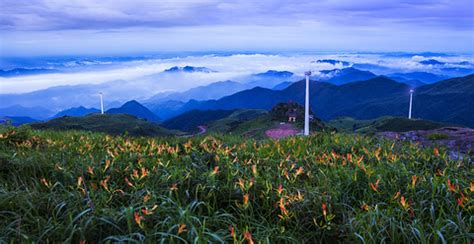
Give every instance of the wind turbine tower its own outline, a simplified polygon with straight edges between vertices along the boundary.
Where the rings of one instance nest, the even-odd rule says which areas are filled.
[[[412,88],[410,91],[410,96],[409,107],[409,111],[408,118],[411,119],[412,119],[412,107],[413,95],[414,91]]]
[[[101,113],[102,114],[104,114],[103,97],[103,93],[99,93],[100,99]]]
[[[305,116],[304,131],[304,135],[307,136],[308,136],[310,132],[309,131],[309,78],[311,75],[311,71],[307,71],[306,73],[305,71],[306,82],[305,101]]]

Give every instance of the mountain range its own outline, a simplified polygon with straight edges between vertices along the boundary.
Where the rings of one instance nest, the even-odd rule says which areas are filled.
[[[327,120],[341,116],[348,116],[360,119],[371,119],[386,115],[399,116],[405,116],[408,112],[408,103],[410,86],[382,76],[367,80],[354,82],[338,86],[325,82],[311,81],[310,100],[313,109],[318,117]],[[436,83],[419,87],[414,95],[413,113],[415,117],[442,122],[461,124],[474,127],[474,107],[472,103],[474,99],[474,74],[464,77],[449,79]],[[261,109],[268,110],[278,102],[295,101],[303,105],[305,81],[299,81],[283,90],[279,91],[258,87],[233,94],[217,100],[200,101],[192,100],[184,104],[176,114],[180,114],[192,110],[206,110]]]
[[[76,107],[64,110],[60,112],[53,116],[53,118],[56,118],[66,116],[84,116],[89,114],[96,113],[100,112],[100,110],[95,108],[88,108],[81,106],[77,107]]]
[[[320,73],[326,77],[324,82],[311,81],[311,103],[317,116],[326,121],[339,116],[349,116],[359,119],[370,119],[385,115],[400,116],[406,116],[408,108],[408,90],[413,87],[417,87],[414,96],[414,116],[425,119],[473,126],[474,122],[472,105],[473,75],[458,78],[448,79],[444,76],[423,72],[401,73],[392,73],[388,77],[378,76],[368,71],[359,70],[351,67],[342,69],[325,70]],[[107,113],[117,113],[130,114],[156,123],[193,110],[269,109],[277,103],[292,100],[302,104],[304,100],[304,81],[292,82],[296,77],[292,72],[270,70],[266,72],[252,75],[245,82],[225,81],[218,82],[177,93],[171,92],[157,95],[140,103],[134,100],[129,101],[120,107],[107,110]],[[2,105],[9,104],[19,99],[28,101],[32,107],[27,107],[16,105],[0,108],[0,116],[21,117],[29,117],[36,120],[43,120],[54,117],[67,116],[83,116],[87,114],[99,112],[95,108],[74,107],[56,114],[51,110],[36,106],[40,101],[57,102],[61,94],[66,91],[71,92],[77,88],[79,93],[91,91],[88,85],[49,88],[45,90],[22,94],[1,94]],[[121,103],[113,101],[108,107],[120,106]],[[84,100],[84,97],[76,97],[72,96],[70,100]],[[257,86],[265,83],[265,87]],[[89,99],[97,100],[97,96]]]
[[[217,72],[215,71],[205,67],[183,66],[185,67],[183,67],[175,66],[165,70],[164,72],[185,72],[187,73],[202,72],[206,73]]]
[[[321,60],[313,61],[310,63],[324,63],[328,64],[335,65],[339,64],[343,66],[349,66],[350,64],[349,62],[345,61],[330,59],[323,59]]]
[[[319,72],[324,75],[322,80],[337,85],[341,85],[349,83],[356,81],[367,80],[376,77],[376,75],[371,72],[357,69],[350,67],[349,68],[339,69],[327,70],[323,70]],[[328,79],[324,79],[324,77],[328,77]]]
[[[4,116],[15,117],[31,117],[29,118],[40,120],[49,118],[54,115],[54,112],[45,108],[38,106],[30,107],[26,107],[18,105],[11,105],[13,106],[3,107],[5,108],[0,108],[0,117]]]
[[[134,100],[127,102],[120,107],[118,108],[112,108],[106,111],[107,114],[125,114],[132,115],[138,118],[144,119],[150,122],[154,122],[156,123],[163,120],[147,108],[138,102]]]
[[[154,123],[151,123],[147,121],[128,114],[90,114],[82,117],[60,117],[44,122],[40,122],[31,124],[31,127],[38,129],[65,130],[82,130],[87,131],[102,132],[114,135],[120,135],[126,133],[132,136],[168,136],[177,134]]]
[[[228,116],[234,112],[234,110],[207,110],[203,111],[199,110],[193,110],[179,115],[163,122],[162,126],[169,129],[173,129],[178,130],[191,132],[196,130],[198,125],[204,125],[210,122],[224,118]]]
[[[0,68],[0,77],[13,77],[18,76],[35,75],[40,74],[55,73],[59,72],[59,70],[53,69],[33,68],[29,69],[25,68],[14,68],[16,69],[2,70]]]
[[[0,124],[9,124],[15,126],[19,126],[24,124],[28,124],[33,123],[38,121],[29,117],[19,116],[3,116],[5,117],[0,117]]]
[[[144,101],[144,103],[153,103],[167,101],[171,100],[182,101],[186,102],[192,99],[202,100],[217,99],[249,88],[249,85],[233,81],[220,81],[204,86],[200,86],[181,92],[164,93],[160,93]]]
[[[407,81],[412,81],[419,82],[418,84],[422,85],[426,84],[430,84],[443,80],[447,79],[450,77],[443,75],[437,75],[432,73],[424,72],[412,72],[408,73],[395,73],[387,75],[389,77],[393,79],[399,81],[396,79],[403,79]],[[402,82],[405,83],[407,82]]]

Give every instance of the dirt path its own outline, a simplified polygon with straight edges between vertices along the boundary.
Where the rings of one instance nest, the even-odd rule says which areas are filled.
[[[268,137],[274,139],[278,139],[290,136],[297,135],[299,132],[299,130],[292,125],[294,124],[280,124],[278,126],[267,130],[265,133]]]
[[[196,134],[194,135],[201,135],[207,132],[207,126],[200,125],[199,127],[198,125],[199,132]]]
[[[199,132],[198,132],[194,134],[190,134],[179,136],[179,137],[183,138],[187,138],[201,135],[206,133],[207,131],[207,126],[201,125],[196,127],[199,129]]]

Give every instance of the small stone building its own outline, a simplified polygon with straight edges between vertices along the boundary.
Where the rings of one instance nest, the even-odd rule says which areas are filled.
[[[288,109],[288,110],[286,114],[288,117],[288,122],[293,123],[295,123],[298,115],[297,110],[296,108],[292,108]]]

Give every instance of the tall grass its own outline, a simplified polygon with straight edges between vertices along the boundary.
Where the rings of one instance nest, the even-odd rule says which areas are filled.
[[[451,161],[442,149],[422,148],[413,144],[401,144],[373,137],[328,133],[322,133],[306,138],[298,137],[275,141],[259,141],[218,135],[194,138],[141,138],[113,137],[97,133],[32,131],[27,128],[3,128],[0,135],[0,240],[6,242],[79,242],[116,241],[137,242],[256,242],[408,242],[469,243],[473,237],[473,168],[468,161]]]

